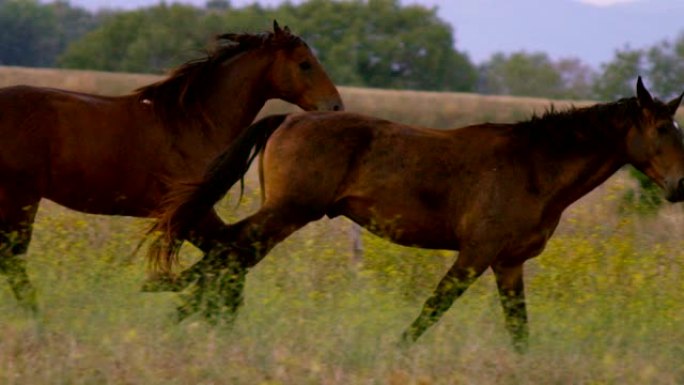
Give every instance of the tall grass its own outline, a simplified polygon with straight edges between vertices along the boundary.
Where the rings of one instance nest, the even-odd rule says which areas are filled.
[[[245,305],[232,327],[212,328],[196,317],[177,325],[173,319],[178,296],[172,293],[149,294],[138,291],[146,273],[143,258],[131,254],[149,220],[85,215],[45,202],[40,209],[29,255],[29,273],[39,290],[41,314],[35,319],[21,312],[6,284],[0,284],[0,384],[269,384],[389,384],[684,384],[684,256],[680,232],[683,216],[676,205],[649,219],[616,214],[620,196],[631,183],[622,173],[571,207],[543,255],[525,264],[531,335],[531,351],[522,357],[511,350],[491,273],[480,278],[437,324],[413,346],[405,350],[397,348],[398,336],[417,314],[421,305],[456,256],[452,253],[398,247],[364,232],[366,255],[360,264],[353,260],[347,237],[348,223],[345,219],[323,220],[306,227],[281,244],[248,275]],[[235,209],[236,193],[220,204],[220,214],[230,222],[258,208],[258,190],[254,174],[250,174],[243,204]],[[350,95],[370,97],[382,114],[404,117],[405,109],[391,110],[382,90],[345,90]],[[415,108],[435,109],[438,97],[467,100],[467,95],[400,93],[401,98],[413,95]],[[190,264],[200,255],[189,246],[182,252],[183,264]]]

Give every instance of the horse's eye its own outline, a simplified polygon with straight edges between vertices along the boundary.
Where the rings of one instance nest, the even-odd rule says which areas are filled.
[[[305,61],[300,63],[299,62],[299,66],[301,70],[306,71],[310,70],[312,67],[311,63],[307,61]]]
[[[659,125],[657,129],[659,134],[664,134],[668,132],[672,126],[667,124]]]

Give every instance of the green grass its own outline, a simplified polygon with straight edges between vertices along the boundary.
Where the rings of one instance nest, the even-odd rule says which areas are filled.
[[[39,289],[41,316],[35,321],[20,311],[5,284],[0,287],[0,384],[476,384],[674,384],[684,382],[684,311],[684,271],[683,244],[671,227],[681,222],[680,212],[674,208],[653,219],[612,215],[618,194],[625,188],[624,177],[619,177],[572,208],[544,254],[526,264],[532,347],[528,355],[518,356],[510,349],[491,274],[486,273],[416,345],[405,351],[397,347],[398,338],[455,256],[451,253],[419,250],[392,245],[365,233],[366,256],[362,264],[353,263],[346,233],[348,221],[326,220],[310,225],[284,242],[248,275],[246,304],[232,328],[212,328],[196,317],[177,325],[173,320],[176,294],[150,294],[138,292],[145,273],[144,260],[130,255],[149,221],[83,215],[46,203],[40,211],[29,259],[30,274]],[[244,203],[236,212],[234,197],[221,204],[222,215],[230,221],[257,207],[258,193],[251,187]],[[189,247],[182,253],[185,265],[199,255]]]

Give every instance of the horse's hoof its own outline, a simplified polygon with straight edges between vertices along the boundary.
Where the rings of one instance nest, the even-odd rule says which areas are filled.
[[[406,350],[410,348],[415,342],[415,338],[411,337],[408,332],[403,332],[398,341],[396,341],[395,345],[398,349],[402,350]]]

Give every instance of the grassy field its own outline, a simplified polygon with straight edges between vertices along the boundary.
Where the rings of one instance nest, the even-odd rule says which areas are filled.
[[[193,384],[298,385],[385,384],[389,385],[476,384],[684,384],[684,243],[680,235],[684,219],[680,207],[671,205],[657,215],[646,217],[616,213],[621,197],[632,184],[622,172],[569,209],[544,254],[526,264],[532,348],[527,355],[519,356],[510,349],[491,273],[486,273],[418,343],[405,351],[396,347],[397,339],[456,256],[452,253],[397,247],[364,232],[366,255],[361,263],[353,261],[348,240],[349,223],[345,219],[323,220],[302,230],[277,247],[248,277],[245,306],[232,328],[211,328],[196,317],[178,325],[172,321],[178,297],[173,293],[148,294],[138,291],[146,273],[142,255],[131,255],[149,220],[83,215],[44,201],[37,219],[34,240],[28,255],[30,276],[39,289],[41,315],[34,320],[19,310],[6,284],[0,284],[0,384]],[[446,127],[484,120],[499,121],[520,120],[549,106],[546,100],[437,93],[397,92],[343,88],[342,92],[349,109],[421,125]],[[26,83],[118,94],[156,79],[150,76],[0,68],[0,85]],[[258,187],[253,174],[248,175],[246,197],[237,209],[235,193],[219,205],[222,216],[231,222],[258,207]],[[190,246],[182,254],[186,265],[199,256]],[[280,111],[287,107],[275,102],[267,110]]]

